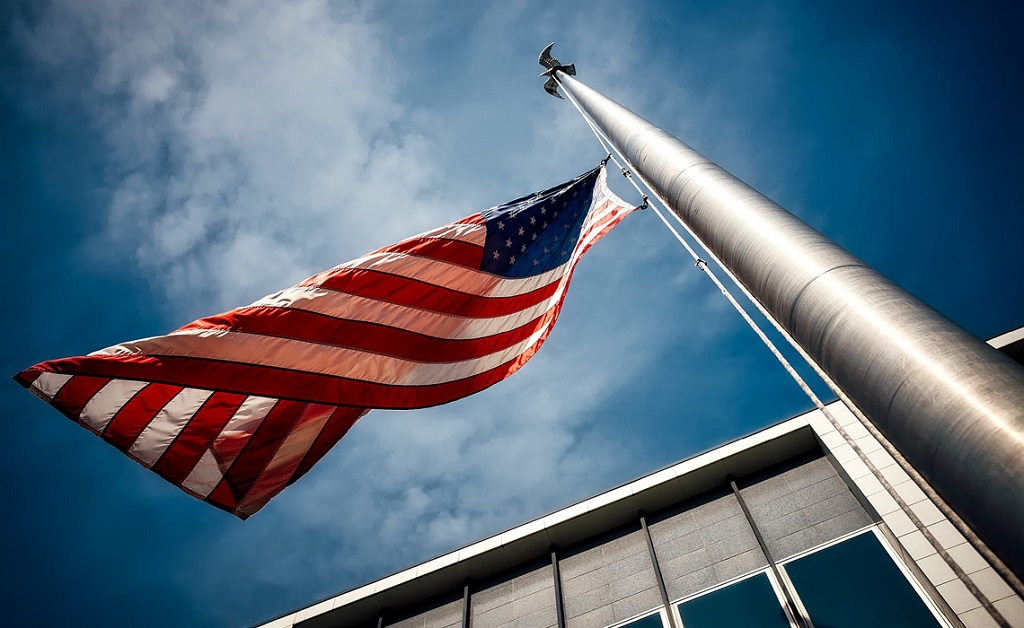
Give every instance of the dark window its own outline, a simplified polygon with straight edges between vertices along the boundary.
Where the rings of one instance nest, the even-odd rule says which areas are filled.
[[[873,533],[864,533],[783,565],[814,625],[832,628],[857,628],[868,626],[934,627],[938,623],[921,598]]]
[[[761,573],[680,604],[679,610],[684,628],[719,627],[728,628],[732,627],[745,628],[752,626],[789,628],[790,624],[766,574]]]
[[[660,612],[628,623],[621,626],[618,628],[663,628],[664,625],[662,621]]]

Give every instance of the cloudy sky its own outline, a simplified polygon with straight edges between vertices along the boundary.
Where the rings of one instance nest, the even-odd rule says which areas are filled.
[[[1020,254],[1024,47],[1018,2],[968,9],[964,3],[618,2],[266,1],[14,0],[0,7],[0,182],[4,188],[5,372],[173,329],[197,317],[238,306],[377,247],[569,178],[597,164],[602,151],[572,107],[543,93],[535,56],[551,40],[560,59],[577,63],[579,78],[682,138],[981,338],[1024,324],[1024,267]],[[246,523],[190,498],[8,382],[2,389],[0,478],[4,487],[2,595],[5,619],[22,624],[237,625],[261,621],[471,542],[809,408],[810,404],[650,212],[633,214],[581,263],[557,329],[535,359],[513,378],[467,400],[420,412],[371,412],[315,469]],[[638,196],[615,178],[612,187],[631,202]]]

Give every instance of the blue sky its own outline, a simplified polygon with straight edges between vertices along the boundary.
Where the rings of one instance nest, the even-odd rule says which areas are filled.
[[[228,0],[224,2],[59,1],[6,3],[0,10],[0,180],[5,191],[5,370],[10,374],[45,359],[82,354],[120,341],[164,333],[202,315],[240,305],[381,245],[570,178],[604,157],[572,107],[543,93],[535,56],[551,40],[559,59],[576,62],[581,79],[688,142],[981,338],[1024,324],[1020,188],[1024,123],[1022,16],[1015,4],[742,2],[354,2]],[[232,625],[255,623],[473,541],[807,409],[811,405],[650,212],[633,215],[589,253],[577,273],[558,326],[536,358],[514,377],[472,398],[427,411],[371,413],[307,476],[246,523],[188,497],[8,382],[4,388],[0,472],[5,490],[3,605],[11,624]],[[611,185],[628,201],[637,197],[614,177]]]

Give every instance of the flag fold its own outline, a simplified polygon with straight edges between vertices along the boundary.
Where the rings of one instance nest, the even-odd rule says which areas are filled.
[[[68,417],[188,493],[245,519],[309,470],[370,409],[412,409],[447,403],[489,387],[514,373],[532,357],[552,330],[576,264],[585,252],[635,208],[626,205],[608,189],[603,166],[566,183],[493,208],[369,253],[246,306],[193,322],[169,334],[126,342],[86,355],[43,362],[17,374],[14,379]]]

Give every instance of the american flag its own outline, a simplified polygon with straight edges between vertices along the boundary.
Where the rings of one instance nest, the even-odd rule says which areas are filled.
[[[245,519],[318,462],[361,416],[373,408],[406,409],[438,405],[475,393],[513,374],[531,358],[551,332],[576,263],[589,248],[633,210],[609,191],[603,166],[569,182],[502,205],[367,254],[246,306],[190,323],[167,335],[127,342],[82,356],[39,363],[14,376],[16,380],[67,416],[188,493]]]

